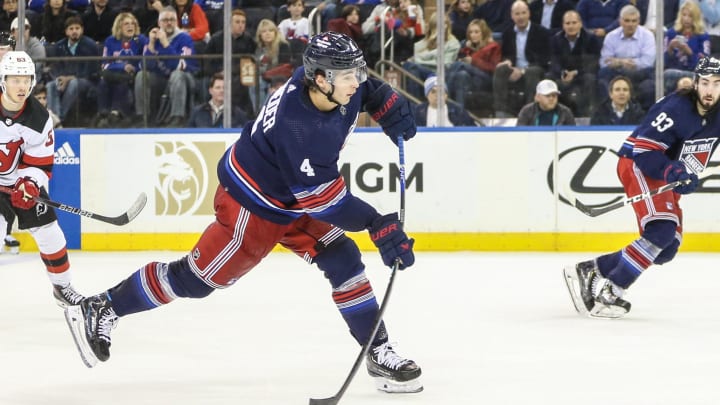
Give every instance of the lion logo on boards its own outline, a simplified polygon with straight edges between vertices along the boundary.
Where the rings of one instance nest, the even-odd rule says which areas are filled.
[[[155,162],[157,170],[155,187],[156,215],[210,215],[214,214],[213,201],[214,191],[217,186],[217,179],[214,175],[214,166],[208,166],[208,163],[217,162],[226,149],[224,142],[187,142],[176,141],[172,142],[155,142]]]

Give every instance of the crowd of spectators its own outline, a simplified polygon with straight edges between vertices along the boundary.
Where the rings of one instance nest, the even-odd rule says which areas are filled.
[[[542,113],[547,96],[576,117],[593,117],[592,122],[607,124],[631,124],[662,95],[655,94],[656,29],[663,29],[664,94],[676,90],[678,82],[689,79],[698,58],[720,52],[720,0],[664,0],[664,21],[655,18],[655,0],[453,0],[445,9],[428,11],[418,0],[234,0],[230,26],[233,57],[231,67],[232,109],[242,115],[231,120],[238,125],[254,117],[264,99],[302,63],[302,53],[316,21],[307,18],[314,7],[322,28],[342,32],[354,38],[364,51],[371,69],[379,59],[388,59],[382,48],[392,42],[391,60],[401,66],[407,75],[400,84],[418,103],[427,105],[429,89],[422,84],[435,75],[438,63],[444,63],[448,104],[480,118],[517,118],[521,109]],[[198,122],[218,125],[218,111],[225,98],[217,92],[217,83],[222,83],[223,0],[28,0],[24,36],[25,50],[36,60],[39,86],[60,125],[111,127],[136,126],[187,127],[194,112],[205,114]],[[18,38],[17,0],[1,0],[0,31]],[[437,55],[437,12],[444,14],[444,54]],[[557,92],[538,94],[538,83],[550,80]]]

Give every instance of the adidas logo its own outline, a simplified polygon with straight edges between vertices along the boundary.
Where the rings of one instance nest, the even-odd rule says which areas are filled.
[[[54,164],[61,165],[80,165],[80,158],[76,155],[74,151],[68,142],[65,142],[61,147],[57,149],[54,155]]]

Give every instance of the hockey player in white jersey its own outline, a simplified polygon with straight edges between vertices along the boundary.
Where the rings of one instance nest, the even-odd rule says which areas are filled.
[[[47,189],[53,166],[55,138],[53,131],[53,124],[48,112],[31,94],[36,81],[34,61],[24,52],[11,50],[0,59],[0,102],[2,106],[0,128],[0,185],[11,188],[11,193],[0,193],[0,237],[5,238],[8,214],[16,214],[19,228],[28,231],[35,240],[53,287],[53,295],[60,306],[77,305],[84,297],[73,290],[64,234],[59,226],[54,209],[44,204],[35,203],[34,197],[40,196],[48,198]]]
[[[20,242],[16,239],[15,239],[11,233],[15,219],[15,214],[10,210],[5,210],[8,212],[2,214],[7,222],[6,230],[6,234],[3,241],[6,250],[13,254],[19,254]],[[7,52],[15,50],[16,40],[7,32],[0,32],[0,60]]]

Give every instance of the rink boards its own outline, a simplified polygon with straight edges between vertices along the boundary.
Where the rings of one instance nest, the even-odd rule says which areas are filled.
[[[510,128],[421,130],[415,138],[405,144],[407,177],[406,230],[417,239],[416,249],[441,251],[472,250],[586,251],[611,249],[624,244],[637,232],[631,208],[626,208],[595,218],[587,217],[561,200],[570,189],[585,203],[601,204],[617,201],[623,194],[615,174],[616,152],[632,128],[579,127],[570,129],[547,131]],[[200,232],[213,220],[212,199],[217,185],[216,164],[223,152],[239,135],[238,130],[151,130],[113,131],[58,130],[54,176],[51,182],[52,199],[105,215],[116,215],[124,212],[141,192],[148,193],[148,203],[143,212],[130,224],[119,227],[65,213],[58,213],[70,248],[88,250],[141,250],[152,249],[185,250],[191,248]],[[383,212],[397,211],[399,204],[397,149],[384,134],[373,128],[362,128],[352,135],[341,154],[342,172],[352,193],[366,200]],[[712,242],[720,231],[720,214],[717,209],[720,190],[720,175],[705,180],[698,192],[681,200],[685,215],[683,250],[719,251],[720,247]],[[363,249],[372,247],[365,233],[353,235]],[[19,233],[19,239],[32,245],[26,234]],[[714,157],[711,164],[720,164],[720,158]]]

